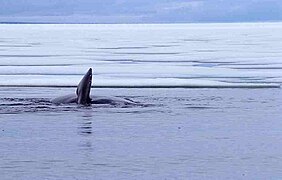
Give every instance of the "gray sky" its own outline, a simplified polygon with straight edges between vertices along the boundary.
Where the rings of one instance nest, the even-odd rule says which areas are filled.
[[[282,21],[282,0],[0,0],[0,22],[34,22],[57,23],[166,23],[189,22],[238,22],[261,21]]]

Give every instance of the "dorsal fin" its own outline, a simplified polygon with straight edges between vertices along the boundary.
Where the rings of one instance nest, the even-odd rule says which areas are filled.
[[[76,91],[77,99],[77,103],[80,104],[89,104],[89,100],[91,103],[90,95],[92,80],[92,68],[89,68],[89,69],[82,79],[81,80],[78,85]]]

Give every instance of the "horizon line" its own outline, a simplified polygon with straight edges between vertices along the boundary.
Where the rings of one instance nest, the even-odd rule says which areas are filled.
[[[197,22],[127,22],[129,23],[123,22],[111,23],[103,22],[105,23],[98,22],[100,23],[90,22],[34,22],[18,21],[12,22],[14,21],[0,21],[0,24],[66,24],[64,25],[71,24],[106,24],[110,25],[119,24],[157,24],[227,24],[246,23],[281,23],[282,21],[282,20],[273,20],[269,21],[215,21]]]

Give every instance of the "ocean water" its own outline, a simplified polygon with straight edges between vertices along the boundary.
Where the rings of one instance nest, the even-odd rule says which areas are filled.
[[[282,23],[244,23],[240,24],[177,24],[169,25],[163,24],[153,25],[0,25],[0,180],[57,179],[280,179],[282,164],[281,128],[282,92],[280,87],[282,74],[282,54],[280,50],[282,35]],[[100,105],[82,106],[75,104],[58,105],[50,103],[52,98],[75,92],[75,87],[89,67],[94,69],[92,94],[128,98],[140,103],[136,105]]]
[[[240,24],[185,24],[119,25],[17,25],[1,25],[0,32],[0,86],[65,86],[70,87],[76,86],[81,77],[91,66],[94,70],[94,86],[99,87],[252,87],[256,86],[275,87],[281,85],[282,70],[281,57],[282,35],[281,37],[282,23],[244,23]]]

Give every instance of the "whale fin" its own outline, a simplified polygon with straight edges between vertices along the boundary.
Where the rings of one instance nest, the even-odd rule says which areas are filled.
[[[90,94],[92,81],[92,68],[89,68],[89,69],[82,79],[81,80],[78,85],[76,91],[77,99],[77,103],[80,104],[90,104],[91,102]]]

